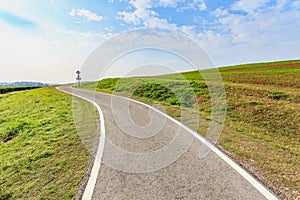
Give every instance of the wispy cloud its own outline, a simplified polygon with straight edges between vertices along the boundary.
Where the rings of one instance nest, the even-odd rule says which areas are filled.
[[[182,2],[180,1],[182,0],[159,0],[159,2],[158,2],[160,6],[165,7],[170,7],[174,8],[177,7],[178,3]]]
[[[103,20],[105,18],[102,16],[100,16],[93,12],[89,10],[85,9],[72,9],[69,13],[70,16],[78,16],[83,18],[88,21],[96,21],[98,22]]]
[[[246,0],[240,0],[236,2],[231,6],[232,11],[233,10],[239,10],[244,11],[248,13],[252,13],[256,11],[260,8],[264,8],[266,3],[270,0],[250,0],[252,1]]]
[[[10,12],[2,10],[0,10],[0,19],[1,19],[5,22],[9,24],[17,27],[26,28],[32,28],[36,27],[36,24],[33,22],[29,20],[16,15]]]
[[[127,11],[118,12],[118,19],[122,20],[127,23],[135,25],[139,25],[143,27],[154,28],[158,28],[165,29],[174,30],[174,31],[178,29],[177,25],[175,23],[171,23],[166,19],[160,18],[158,13],[153,9],[158,6],[167,7],[172,7],[174,6],[179,2],[175,0],[166,0],[162,1],[162,0],[157,3],[149,0],[136,0],[134,1],[129,1],[130,5],[135,9],[132,11],[127,12]]]
[[[207,9],[207,6],[205,1],[203,0],[194,0],[181,7],[178,7],[177,11],[190,10],[198,11],[197,10],[203,11]]]

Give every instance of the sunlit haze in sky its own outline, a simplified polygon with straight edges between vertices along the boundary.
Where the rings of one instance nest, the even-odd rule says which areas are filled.
[[[90,53],[103,42],[117,34],[138,28],[152,28],[165,29],[180,32],[198,42],[211,58],[217,66],[222,66],[245,63],[295,59],[300,59],[300,0],[294,0],[167,0],[97,0],[77,0],[73,1],[61,0],[0,0],[0,50],[1,54],[0,65],[1,69],[0,81],[18,81],[22,80],[58,83],[71,82],[75,79],[75,71],[80,68]]]

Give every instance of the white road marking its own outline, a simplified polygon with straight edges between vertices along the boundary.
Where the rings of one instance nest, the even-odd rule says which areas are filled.
[[[96,155],[92,169],[89,177],[88,182],[84,191],[82,198],[82,200],[88,200],[92,199],[94,188],[96,184],[97,179],[101,164],[102,157],[104,149],[105,139],[105,129],[104,116],[102,111],[99,105],[93,101],[78,95],[64,91],[56,87],[57,89],[61,91],[77,97],[85,100],[91,103],[97,108],[100,118],[100,134],[99,143]],[[70,87],[70,88],[74,89],[71,87]]]

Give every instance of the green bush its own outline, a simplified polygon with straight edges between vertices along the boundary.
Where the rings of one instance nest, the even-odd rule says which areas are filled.
[[[174,93],[171,92],[171,90],[164,86],[160,84],[154,83],[147,83],[143,85],[134,90],[133,95],[141,97],[151,98],[152,99],[162,101],[166,101],[168,98],[175,97]]]
[[[190,107],[194,103],[195,103],[192,97],[193,97],[194,93],[190,88],[187,88],[185,83],[167,82],[165,86],[161,84],[155,83],[146,83],[134,90],[133,95],[141,97],[144,97],[152,99],[158,101],[162,101],[170,105],[175,105],[179,106],[181,105],[186,107]]]
[[[172,105],[176,105],[180,106],[179,100],[176,98],[170,97],[172,98],[169,98],[165,101],[169,104]]]
[[[193,81],[189,83],[191,84],[190,85],[194,88],[207,88],[207,85],[203,83],[200,83]]]
[[[289,95],[279,92],[274,92],[270,94],[269,93],[268,97],[275,100],[279,100],[287,97]]]

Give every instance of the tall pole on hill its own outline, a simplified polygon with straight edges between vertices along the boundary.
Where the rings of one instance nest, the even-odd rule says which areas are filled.
[[[77,77],[76,78],[78,86],[77,84],[77,86],[80,87],[80,79],[81,81],[80,73],[82,73],[78,70],[76,71]]]

